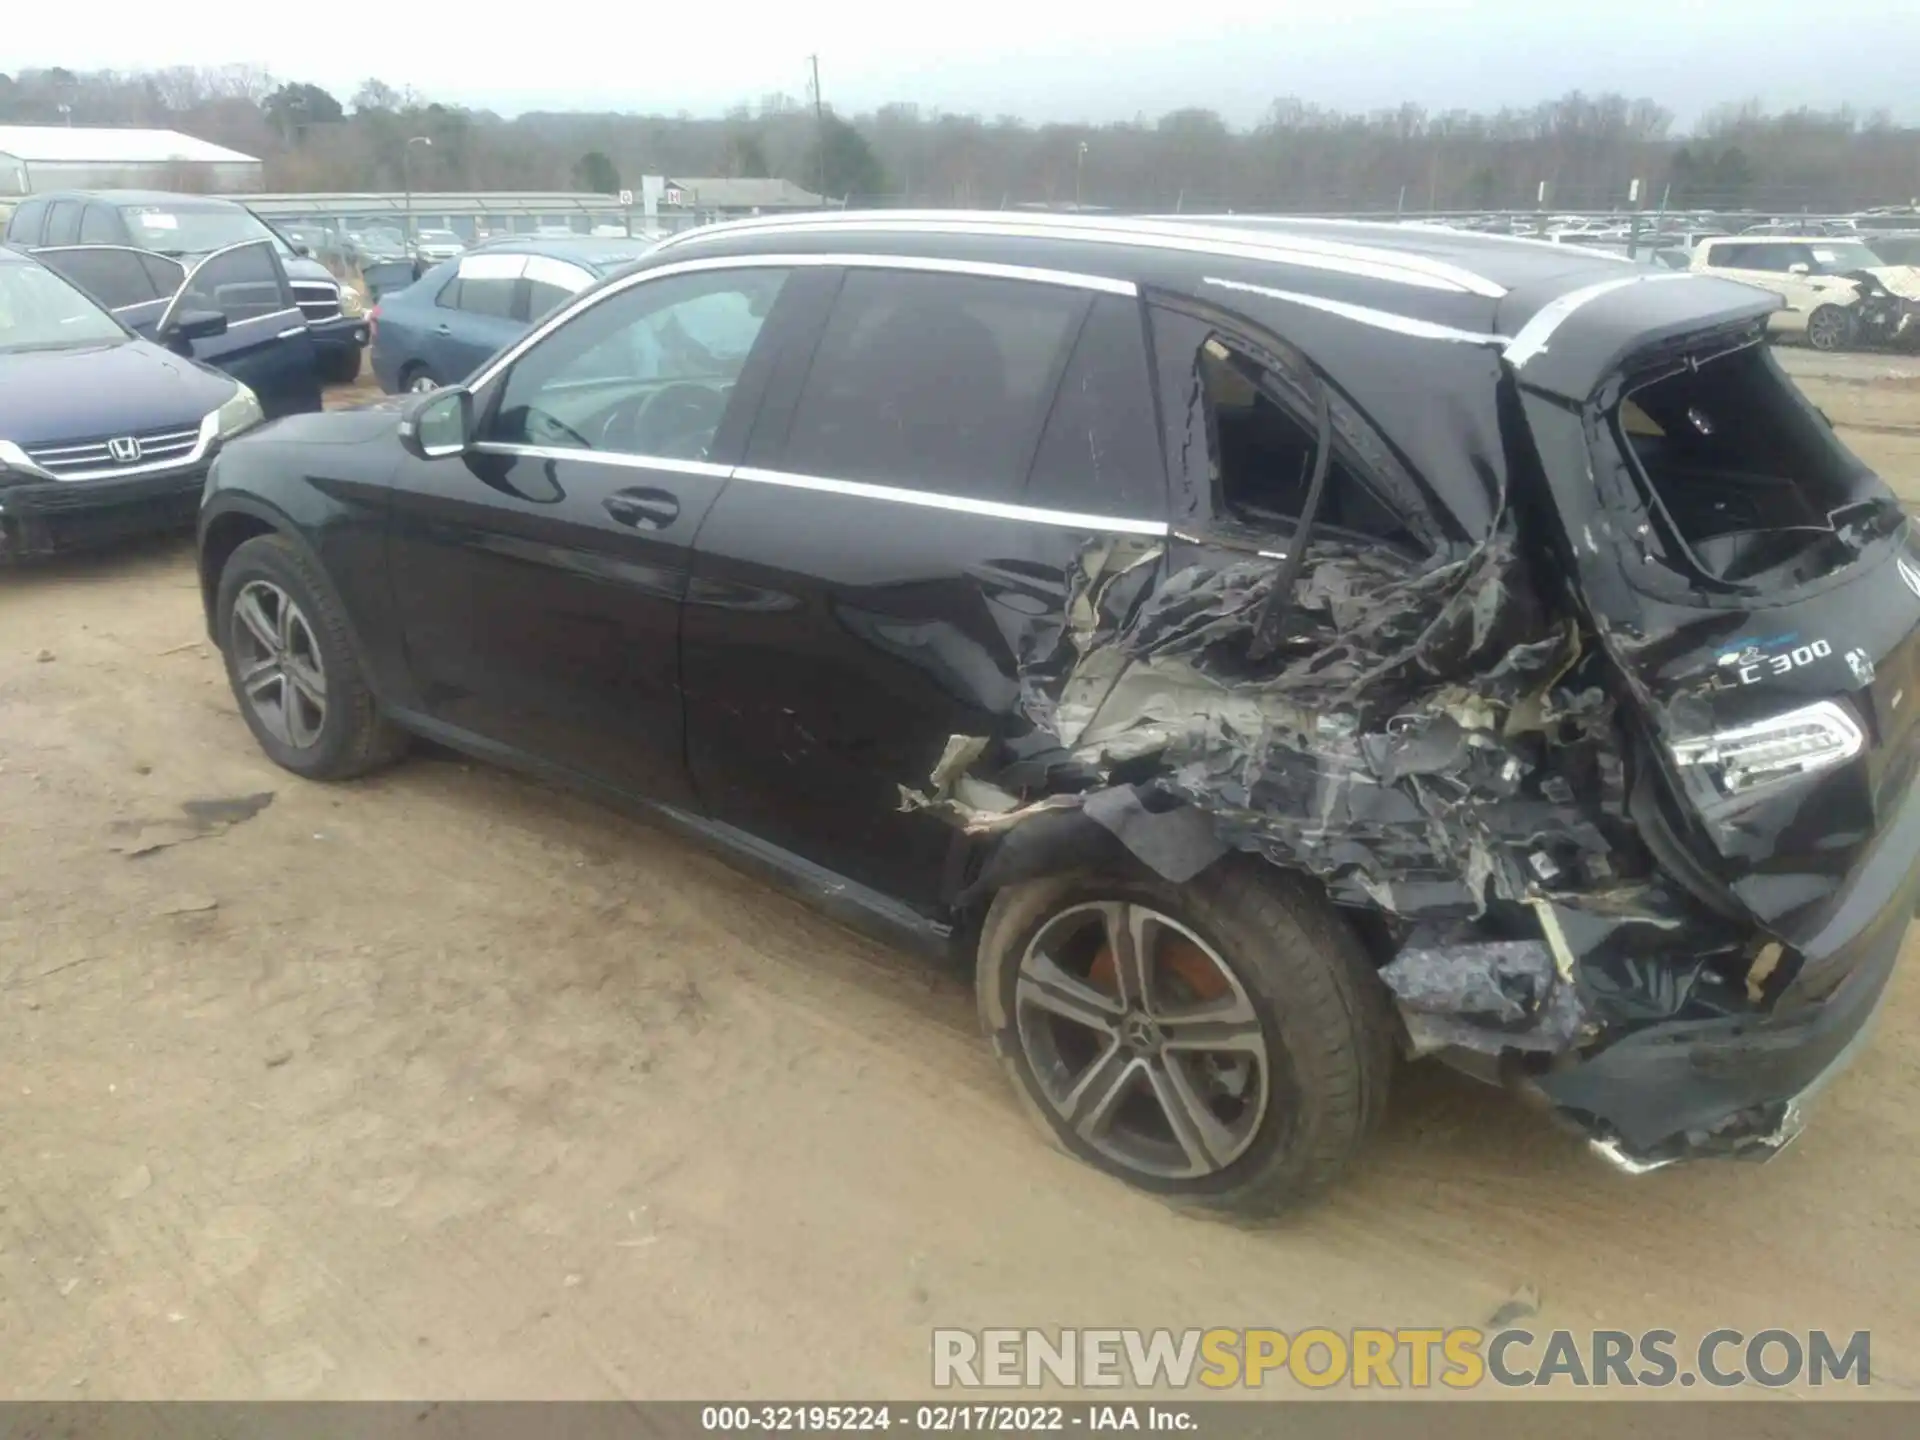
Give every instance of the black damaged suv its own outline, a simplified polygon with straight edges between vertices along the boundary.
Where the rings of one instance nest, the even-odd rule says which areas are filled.
[[[1095,1166],[1190,1205],[1262,1214],[1332,1182],[1383,1107],[1396,1051],[1435,1055],[1535,1098],[1621,1166],[1777,1151],[1875,1012],[1915,905],[1920,849],[1920,559],[1901,508],[1785,379],[1763,344],[1771,295],[1524,240],[1324,222],[1165,221],[894,213],[769,219],[690,232],[568,303],[458,386],[372,409],[284,419],[230,445],[213,468],[200,523],[206,612],[249,726],[277,763],[314,778],[359,774],[421,734],[635,802],[863,919],[968,956],[990,1040],[1049,1135]]]

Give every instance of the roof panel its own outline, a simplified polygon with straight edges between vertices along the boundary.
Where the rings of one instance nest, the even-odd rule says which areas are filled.
[[[258,158],[166,129],[0,125],[0,152],[28,163],[100,163],[104,164],[161,163],[174,160],[205,163],[259,163]]]

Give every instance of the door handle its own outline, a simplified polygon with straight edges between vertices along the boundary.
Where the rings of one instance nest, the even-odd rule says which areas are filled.
[[[614,493],[604,500],[604,508],[616,522],[638,529],[661,530],[668,528],[677,520],[680,510],[678,499],[667,491],[649,488],[633,488]]]
[[[452,334],[451,328],[449,324],[442,322],[436,326],[435,333],[442,336],[448,336]]]

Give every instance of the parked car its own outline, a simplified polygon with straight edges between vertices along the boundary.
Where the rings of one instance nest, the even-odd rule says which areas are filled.
[[[371,364],[383,391],[429,390],[465,376],[562,301],[592,285],[598,278],[638,259],[651,248],[650,242],[579,237],[548,239],[524,236],[487,242],[455,260],[426,271],[415,284],[383,296],[374,314]]]
[[[299,319],[293,291],[271,241],[263,238],[218,250],[189,267],[172,258],[132,248],[108,246],[51,247],[31,252],[33,259],[64,277],[135,334],[228,373],[249,386],[269,418],[318,409],[322,403],[310,331]],[[194,312],[216,312],[225,323],[219,327],[181,325],[181,317]]]
[[[415,256],[429,265],[454,258],[463,253],[467,247],[465,241],[452,231],[441,229],[424,229],[416,231],[412,249]]]
[[[189,263],[214,252],[247,241],[265,238],[273,244],[313,341],[313,351],[322,380],[346,380],[357,376],[368,333],[362,297],[245,207],[235,202],[202,196],[130,190],[64,191],[35,196],[21,204],[7,223],[6,242],[17,249],[37,250],[87,246],[131,247]]]
[[[220,446],[262,418],[261,404],[248,385],[133,333],[79,288],[28,256],[0,246],[0,558],[15,560],[75,546],[192,525],[210,458]],[[177,307],[161,332],[180,347],[220,340],[228,324],[221,312]]]
[[[1760,286],[1783,298],[1785,306],[1775,311],[1770,324],[1777,335],[1802,339],[1815,350],[1838,350],[1862,343],[1903,346],[1920,340],[1920,268],[1889,265],[1863,240],[1830,237],[1747,234],[1704,241],[1694,252],[1692,270]]]
[[[404,235],[399,230],[386,227],[369,227],[361,230],[350,231],[348,237],[355,250],[357,261],[362,264],[408,259],[408,249]]]
[[[216,461],[200,526],[205,608],[249,728],[273,761],[308,778],[344,779],[395,757],[414,733],[631,801],[881,930],[969,958],[991,1044],[1049,1136],[1113,1175],[1191,1206],[1264,1214],[1332,1183],[1384,1106],[1396,1045],[1529,1093],[1623,1168],[1779,1148],[1878,1006],[1920,892],[1920,615],[1920,554],[1898,500],[1839,443],[1762,343],[1775,298],[1744,285],[1482,237],[1391,226],[888,212],[769,219],[688,231],[555,311],[458,387],[263,427]],[[728,344],[678,322],[720,306],[737,319]]]

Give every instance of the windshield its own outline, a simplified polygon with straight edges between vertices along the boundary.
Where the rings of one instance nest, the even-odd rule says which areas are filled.
[[[417,237],[422,243],[441,244],[457,244],[461,243],[458,236],[449,231],[438,229],[422,229],[417,232]]]
[[[37,264],[0,263],[0,352],[61,349],[121,341],[127,337],[122,327],[73,286]]]
[[[236,206],[141,206],[122,207],[136,245],[169,256],[205,254],[234,244],[265,238],[272,240],[276,251],[284,257],[291,253],[280,236],[247,210]]]
[[[1812,244],[1815,273],[1836,275],[1880,266],[1885,263],[1869,245],[1856,241],[1829,241]]]

